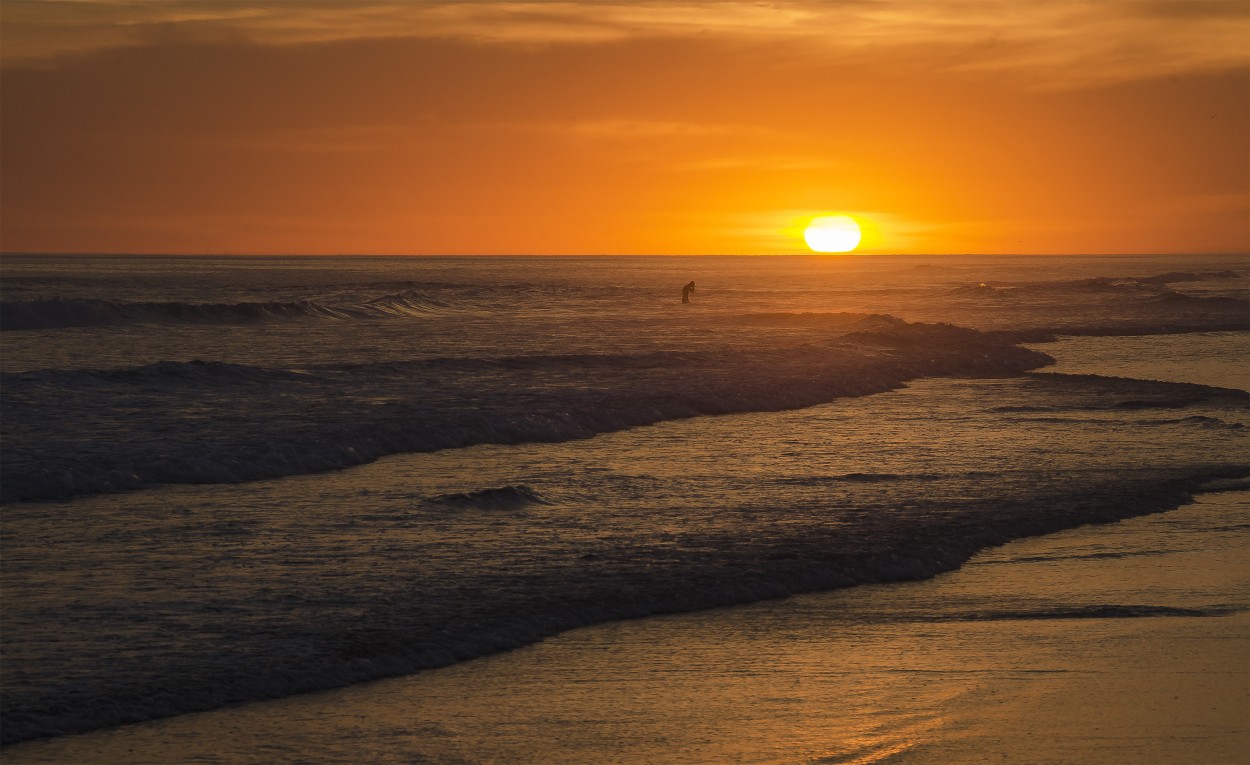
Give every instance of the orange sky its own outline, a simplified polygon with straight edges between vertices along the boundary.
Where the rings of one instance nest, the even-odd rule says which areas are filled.
[[[843,0],[769,3],[377,2],[5,1],[0,6],[0,225],[4,251],[247,253],[779,253],[804,251],[800,221],[818,214],[851,213],[866,224],[865,250],[887,252],[1250,252],[1250,3],[1197,1]]]

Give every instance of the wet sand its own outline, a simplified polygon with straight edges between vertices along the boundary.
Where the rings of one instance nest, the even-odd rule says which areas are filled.
[[[1203,495],[1196,504],[1167,513],[1016,542],[984,553],[958,571],[924,582],[863,587],[709,612],[609,624],[578,630],[523,649],[404,678],[10,747],[5,763],[273,763],[277,762],[474,763],[1136,763],[1240,763],[1250,759],[1250,558],[1246,536],[1250,491]]]

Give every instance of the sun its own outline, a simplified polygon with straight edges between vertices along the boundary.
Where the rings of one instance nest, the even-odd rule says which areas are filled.
[[[859,245],[862,235],[860,227],[854,218],[844,215],[815,217],[805,229],[804,238],[809,247],[815,252],[828,253],[850,252]]]

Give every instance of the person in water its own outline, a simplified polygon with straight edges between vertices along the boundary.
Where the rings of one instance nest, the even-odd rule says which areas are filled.
[[[682,288],[682,303],[689,303],[689,294],[695,290],[695,282],[692,280]]]

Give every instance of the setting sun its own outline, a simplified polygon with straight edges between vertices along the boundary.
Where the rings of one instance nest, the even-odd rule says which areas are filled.
[[[859,225],[852,217],[844,215],[824,216],[813,219],[804,232],[804,240],[813,251],[824,253],[836,253],[852,251],[860,244],[862,233]]]

